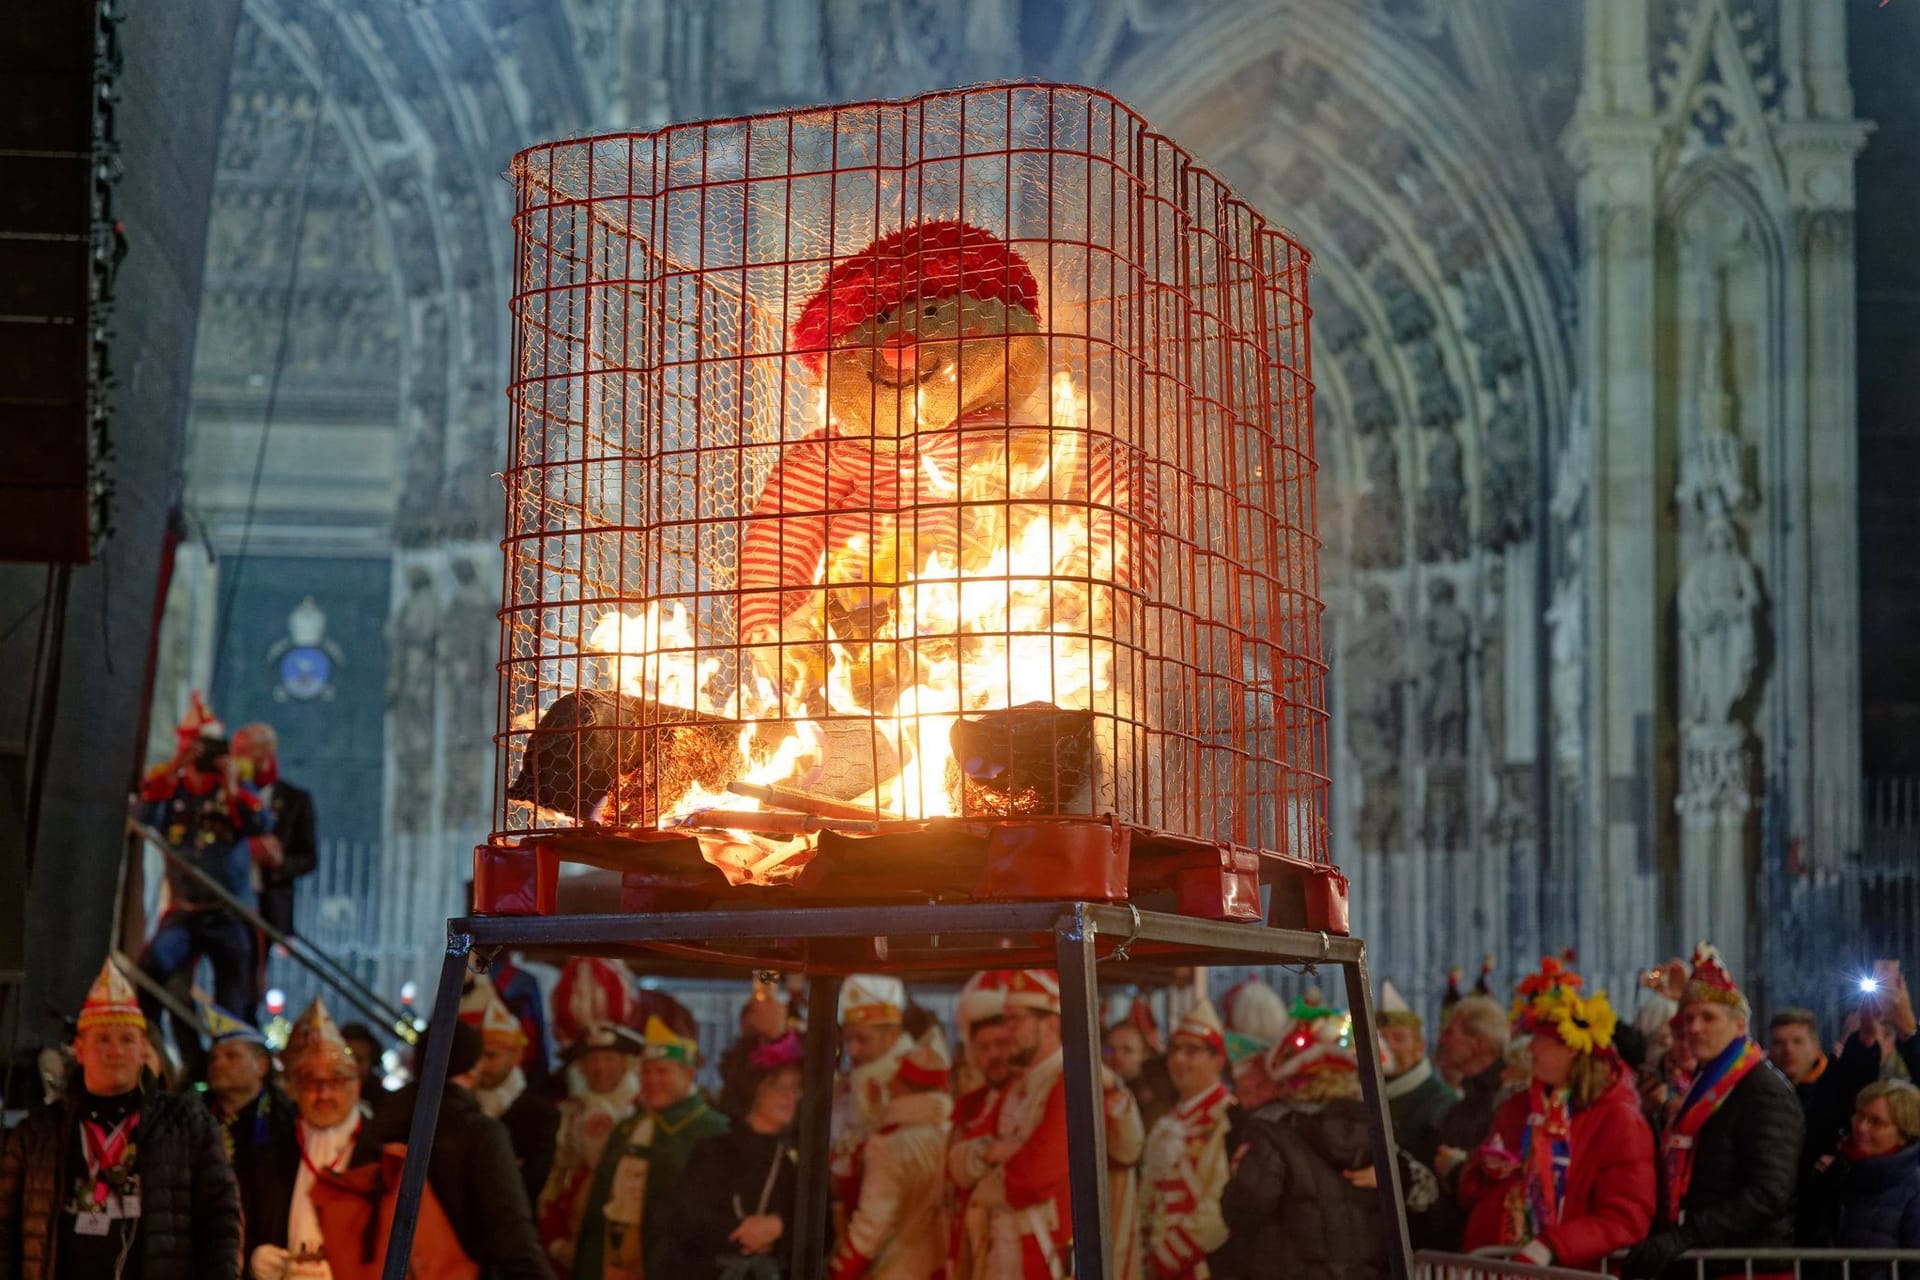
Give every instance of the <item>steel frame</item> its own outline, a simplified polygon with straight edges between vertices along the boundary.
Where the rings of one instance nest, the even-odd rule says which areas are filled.
[[[1073,1225],[1073,1274],[1081,1280],[1105,1280],[1115,1274],[1107,1225],[1105,1131],[1097,1071],[1100,1062],[1097,969],[1150,950],[1155,962],[1338,965],[1344,973],[1364,1101],[1372,1117],[1372,1149],[1392,1280],[1410,1280],[1412,1259],[1373,1017],[1365,943],[1353,937],[1197,919],[1100,903],[1065,902],[759,909],[593,916],[452,918],[433,1011],[383,1280],[404,1280],[448,1069],[451,1026],[471,956],[513,947],[541,947],[586,953],[643,954],[653,945],[670,946],[677,971],[687,971],[690,944],[724,943],[739,949],[713,955],[712,972],[737,973],[755,968],[803,969],[811,977],[800,1123],[801,1168],[794,1228],[795,1280],[817,1280],[824,1274],[828,1137],[833,1073],[837,1061],[836,1010],[841,974],[854,971],[982,968],[1024,963],[1055,966],[1060,979]],[[926,958],[901,964],[889,957],[898,938],[924,949]],[[843,945],[856,942],[865,946],[859,957]]]

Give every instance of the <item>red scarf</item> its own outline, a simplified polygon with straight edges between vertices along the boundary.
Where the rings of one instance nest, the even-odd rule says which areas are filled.
[[[1693,1167],[1696,1135],[1744,1077],[1766,1059],[1763,1049],[1749,1037],[1730,1045],[1716,1060],[1700,1067],[1679,1112],[1670,1122],[1662,1145],[1662,1158],[1667,1176],[1666,1221],[1673,1226],[1682,1222],[1682,1204],[1690,1184]]]

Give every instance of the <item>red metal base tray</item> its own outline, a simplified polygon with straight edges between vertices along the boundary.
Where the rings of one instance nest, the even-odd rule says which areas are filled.
[[[1208,920],[1261,921],[1261,884],[1269,885],[1267,919],[1272,925],[1347,934],[1347,881],[1337,870],[1111,821],[1082,818],[998,820],[947,820],[912,833],[865,836],[822,833],[816,854],[793,881],[771,886],[734,886],[702,856],[694,838],[671,832],[588,830],[527,836],[475,848],[472,911],[492,915],[550,915],[560,913],[560,864],[577,863],[617,872],[622,912],[686,911],[716,906],[834,906],[1069,899],[1122,902]]]

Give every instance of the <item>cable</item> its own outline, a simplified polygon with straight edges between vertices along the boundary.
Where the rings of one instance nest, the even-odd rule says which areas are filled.
[[[291,314],[297,292],[314,172],[313,161],[330,98],[326,84],[327,54],[339,40],[338,15],[334,19],[327,47],[317,51],[314,78],[318,94],[305,144],[285,291],[281,300],[276,347],[262,413],[260,432],[238,544],[234,556],[234,570],[220,607],[219,629],[212,655],[212,669],[218,673],[230,631],[238,590],[251,537],[280,388],[290,345]]]

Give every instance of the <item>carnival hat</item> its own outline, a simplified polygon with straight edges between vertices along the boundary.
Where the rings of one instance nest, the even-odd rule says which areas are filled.
[[[962,1037],[969,1035],[973,1029],[983,1023],[1002,1018],[1006,1010],[1007,990],[1012,978],[1012,970],[988,970],[977,973],[969,979],[958,995],[955,1006],[955,1020]]]
[[[1258,973],[1250,973],[1248,977],[1225,992],[1220,1003],[1220,1012],[1225,1030],[1270,1045],[1276,1042],[1284,1035],[1289,1023],[1286,1007],[1278,993]]]
[[[1038,1013],[1048,1013],[1058,1016],[1061,1012],[1060,984],[1054,971],[1041,969],[1017,970],[1011,977],[1006,998],[1007,1009],[1021,1008]]]
[[[940,1029],[936,1026],[929,1029],[899,1063],[896,1073],[898,1079],[916,1088],[924,1090],[944,1090],[948,1085],[952,1065]]]
[[[1410,1027],[1417,1031],[1423,1031],[1424,1025],[1421,1016],[1414,1011],[1391,980],[1383,980],[1375,1019],[1381,1027]]]
[[[899,978],[888,975],[855,974],[846,977],[840,992],[838,1006],[838,1020],[843,1025],[899,1025],[907,1002],[904,985]]]
[[[636,1003],[632,976],[621,961],[602,958],[577,957],[567,962],[553,991],[551,1002],[553,1036],[564,1052],[569,1050],[593,1028],[616,1024],[631,1024]]]
[[[315,1076],[356,1077],[359,1073],[356,1058],[320,997],[316,996],[292,1027],[282,1058],[289,1078]]]
[[[1703,941],[1695,946],[1691,963],[1691,973],[1679,1001],[1681,1007],[1700,1002],[1715,1003],[1728,1007],[1744,1018],[1751,1018],[1751,1006],[1725,966],[1720,953],[1711,943]]]
[[[636,1057],[644,1053],[645,1043],[640,1032],[621,1024],[601,1023],[586,1028],[562,1053],[562,1061],[570,1065],[591,1050],[609,1050]]]
[[[208,1028],[212,1045],[227,1043],[242,1043],[254,1045],[264,1051],[268,1046],[262,1031],[207,1000],[196,998],[196,1008],[204,1025]]]
[[[1358,1060],[1351,1046],[1351,1019],[1348,1015],[1297,998],[1292,1011],[1292,1023],[1288,1033],[1267,1055],[1266,1067],[1269,1078],[1278,1084],[1297,1085],[1313,1075],[1331,1071],[1358,1071]]]
[[[1524,1034],[1554,1034],[1569,1048],[1581,1053],[1604,1053],[1611,1050],[1618,1019],[1604,990],[1582,995],[1583,979],[1571,966],[1572,952],[1567,952],[1565,958],[1543,957],[1540,969],[1518,983],[1512,1010],[1513,1029]]]
[[[792,328],[792,344],[809,370],[818,375],[824,366],[825,352],[866,322],[884,315],[913,299],[965,296],[1037,312],[1038,284],[1030,267],[1005,241],[985,229],[954,220],[939,220],[909,225],[834,263],[819,290],[808,299]]]
[[[643,1035],[642,1059],[646,1061],[671,1061],[692,1068],[698,1064],[698,1040],[678,1034],[664,1021],[656,1016],[648,1019]]]
[[[131,985],[123,974],[110,959],[104,962],[88,992],[77,1021],[78,1030],[83,1032],[93,1027],[116,1026],[130,1026],[145,1030],[147,1024]]]
[[[1210,1001],[1203,998],[1186,1013],[1174,1027],[1170,1040],[1176,1042],[1183,1038],[1200,1044],[1211,1052],[1224,1056],[1227,1052],[1225,1029],[1215,1008]]]

